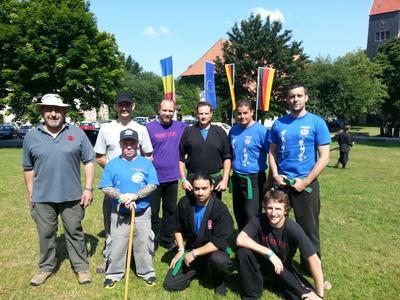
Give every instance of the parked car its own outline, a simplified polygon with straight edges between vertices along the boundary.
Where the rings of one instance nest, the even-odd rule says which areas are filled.
[[[148,118],[149,122],[150,122],[157,119],[157,115],[150,115]]]
[[[100,123],[99,124],[100,128],[105,124],[112,122],[112,120],[102,120],[98,122]]]
[[[215,125],[221,127],[226,133],[228,135],[231,128],[231,126],[225,123],[219,122],[212,122],[212,125]]]
[[[140,116],[133,118],[133,120],[140,124],[144,126],[149,122],[148,117],[143,117]]]
[[[81,128],[79,129],[86,130],[93,130],[96,128],[93,125],[93,123],[88,121],[83,121],[85,122],[81,122],[79,127]]]
[[[32,129],[33,127],[30,125],[21,125],[18,131],[19,131],[19,134],[21,138],[24,138],[28,131]]]
[[[9,123],[5,123],[0,125],[0,138],[3,139],[9,139],[16,138],[20,136],[18,129],[15,124]]]
[[[182,122],[189,123],[187,124],[192,125],[196,123],[197,121],[198,120],[194,117],[190,115],[186,115],[182,117]]]

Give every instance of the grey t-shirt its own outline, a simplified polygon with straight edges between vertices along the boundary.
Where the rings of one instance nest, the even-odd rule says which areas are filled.
[[[93,148],[86,134],[80,129],[75,126],[66,123],[60,133],[54,138],[48,133],[47,133],[42,125],[28,132],[23,143],[23,166],[24,170],[34,170],[35,175],[33,181],[32,202],[50,202],[57,203],[77,200],[81,198],[82,190],[80,172],[80,163],[86,164],[94,161],[95,157]]]

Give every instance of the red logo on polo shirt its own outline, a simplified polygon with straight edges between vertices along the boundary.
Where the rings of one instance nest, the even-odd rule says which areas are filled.
[[[67,138],[67,140],[71,142],[75,140],[75,136],[72,135],[68,135]]]
[[[213,228],[213,221],[212,220],[208,220],[208,225],[207,223],[208,227],[208,230],[212,230]]]

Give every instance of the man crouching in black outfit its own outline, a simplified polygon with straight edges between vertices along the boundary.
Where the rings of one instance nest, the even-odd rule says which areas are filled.
[[[228,247],[227,239],[231,236],[233,228],[233,220],[226,205],[221,201],[217,200],[212,192],[212,181],[210,176],[196,173],[193,180],[193,185],[194,197],[186,196],[181,199],[178,204],[175,213],[175,227],[174,234],[178,250],[175,256],[170,263],[170,268],[166,276],[164,283],[164,288],[169,291],[174,291],[183,290],[189,286],[192,279],[203,271],[208,271],[209,274],[213,274],[216,281],[215,293],[221,295],[226,295],[226,290],[224,279],[232,265],[232,263],[226,251]]]
[[[288,197],[283,191],[271,190],[266,193],[263,202],[265,213],[255,217],[247,224],[237,237],[237,244],[240,248],[237,253],[242,289],[242,299],[257,299],[262,296],[264,276],[282,291],[286,299],[300,299],[317,300],[322,299],[324,294],[323,277],[321,262],[312,243],[306,235],[300,225],[287,217],[289,209],[289,202]],[[310,283],[298,273],[293,264],[293,258],[298,248],[301,255],[308,263],[316,287],[314,290]]]

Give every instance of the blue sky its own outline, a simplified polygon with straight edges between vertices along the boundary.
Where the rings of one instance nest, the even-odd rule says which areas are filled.
[[[282,21],[284,29],[292,30],[293,40],[302,41],[305,53],[312,58],[330,55],[333,59],[354,50],[366,48],[367,40],[369,12],[372,5],[372,0],[276,0],[266,1],[244,0],[236,0],[158,1],[147,0],[142,1],[128,0],[90,0],[90,9],[96,17],[99,30],[106,31],[115,35],[120,51],[133,57],[146,70],[161,75],[159,59],[172,55],[174,60],[174,77],[178,77],[191,64],[195,62],[220,38],[227,38],[226,32],[230,31],[234,23],[248,18],[252,11],[258,12],[263,16],[269,15]]]

